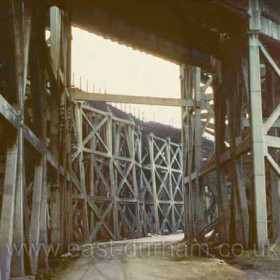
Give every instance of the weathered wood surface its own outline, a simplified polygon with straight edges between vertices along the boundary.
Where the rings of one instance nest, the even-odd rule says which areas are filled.
[[[93,93],[89,93],[76,89],[72,89],[71,92],[73,100],[80,101],[96,101],[116,103],[140,104],[145,105],[167,106],[180,107],[184,106],[185,107],[189,106],[193,106],[193,102],[191,101],[179,99],[171,98],[152,97],[148,96],[139,96],[127,95],[111,94],[107,93],[105,94]]]

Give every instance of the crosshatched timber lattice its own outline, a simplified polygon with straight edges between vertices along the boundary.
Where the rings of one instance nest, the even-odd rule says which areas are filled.
[[[279,176],[280,57],[280,9],[278,0],[253,0],[159,1],[119,0],[88,1],[84,0],[60,1],[4,0],[0,2],[0,179],[0,271],[1,279],[22,278],[36,274],[39,268],[48,268],[49,256],[43,247],[60,245],[60,254],[73,242],[86,242],[98,239],[114,239],[143,236],[149,233],[169,233],[184,229],[186,239],[217,244],[240,242],[245,248],[264,247],[280,240]],[[157,98],[91,94],[79,91],[71,87],[71,25],[80,27],[126,45],[169,60],[180,66],[181,98]],[[92,100],[115,102],[178,106],[182,108],[182,143],[175,142],[164,136],[142,133],[135,119],[124,119],[89,105]],[[23,246],[38,249],[27,254],[22,251],[10,253],[12,248]],[[207,146],[204,135],[213,141],[213,145]],[[46,31],[51,34],[46,39]]]

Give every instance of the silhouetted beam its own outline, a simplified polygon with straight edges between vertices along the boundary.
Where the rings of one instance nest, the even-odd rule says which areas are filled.
[[[157,97],[141,96],[124,95],[112,94],[108,94],[90,93],[84,92],[80,90],[75,89],[71,90],[72,95],[72,99],[78,101],[96,101],[116,103],[140,104],[145,105],[167,106],[180,107],[185,107],[194,106],[193,101],[183,100],[184,99],[166,98]]]
[[[73,25],[88,31],[93,32],[113,41],[117,41],[117,42],[162,58],[177,63],[186,63],[192,65],[198,66],[206,70],[212,71],[211,56],[198,50],[193,47],[189,48],[181,44],[173,42],[152,33],[146,31],[131,23],[113,16],[101,10],[95,8],[93,9],[84,9],[76,9],[72,19]]]

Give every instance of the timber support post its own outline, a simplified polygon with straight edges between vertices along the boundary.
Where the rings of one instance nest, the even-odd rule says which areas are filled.
[[[250,12],[251,14],[249,36],[249,73],[250,87],[251,109],[251,121],[252,143],[253,178],[254,200],[253,206],[254,210],[255,232],[255,238],[258,249],[268,246],[267,217],[266,189],[265,166],[265,157],[263,128],[262,105],[262,94],[261,83],[260,62],[259,39],[258,33],[261,27],[260,16],[260,5],[258,0],[250,0]]]

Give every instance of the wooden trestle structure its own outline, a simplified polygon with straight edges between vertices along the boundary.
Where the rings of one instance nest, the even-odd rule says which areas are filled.
[[[109,1],[43,1],[1,0],[0,5],[0,183],[1,190],[0,243],[0,279],[23,279],[27,275],[35,275],[39,267],[48,269],[49,248],[60,253],[69,249],[70,244],[88,242],[99,239],[131,238],[145,236],[150,232],[158,234],[176,232],[185,226],[185,237],[189,240],[196,239],[202,242],[212,238],[221,243],[240,243],[245,247],[265,247],[279,239],[280,229],[279,183],[280,171],[279,161],[280,105],[280,11],[278,1],[270,0],[219,0],[197,1],[178,1],[177,6],[163,0],[160,8],[157,1],[115,1],[118,5]],[[102,95],[81,92],[71,87],[71,28],[73,24],[180,64],[181,99]],[[167,137],[163,139],[153,135],[144,135],[133,119],[126,120],[90,106],[90,100],[172,106],[182,107],[182,144],[174,143]],[[212,153],[204,157],[203,134],[209,134],[216,143]],[[143,11],[155,17],[141,16]],[[213,94],[207,92],[211,86]],[[51,35],[47,39],[46,30]]]
[[[181,145],[171,142],[170,138],[166,139],[159,138],[152,134],[143,135],[132,119],[128,120],[114,116],[111,112],[107,112],[94,108],[88,104],[80,101],[74,101],[74,116],[75,120],[74,131],[76,142],[72,156],[72,167],[76,174],[75,178],[79,181],[81,188],[73,193],[75,204],[73,215],[73,238],[81,242],[97,240],[117,240],[121,238],[133,238],[146,236],[150,233],[162,234],[167,233],[174,233],[184,229],[183,220],[182,150]]]

